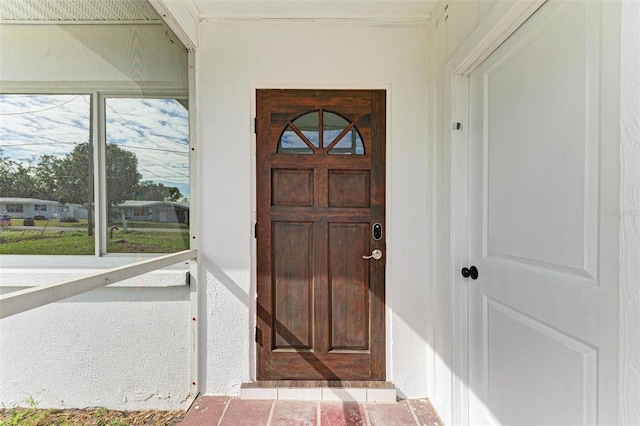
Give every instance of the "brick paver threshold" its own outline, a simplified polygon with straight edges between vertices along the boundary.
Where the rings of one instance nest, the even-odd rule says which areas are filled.
[[[209,396],[200,396],[194,402],[180,425],[187,426],[326,426],[442,426],[442,423],[428,400],[406,400],[395,403],[324,402],[307,401],[243,400],[229,397]]]

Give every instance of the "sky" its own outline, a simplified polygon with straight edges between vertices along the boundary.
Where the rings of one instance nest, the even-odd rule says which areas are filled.
[[[175,99],[107,98],[105,106],[107,144],[115,144],[134,153],[138,160],[138,171],[142,176],[142,180],[178,187],[183,195],[189,199],[188,130],[188,114],[186,109]],[[87,142],[89,138],[90,110],[90,95],[0,95],[0,146],[3,156],[25,163],[36,162],[39,156],[46,154],[62,157],[72,151],[75,145]]]

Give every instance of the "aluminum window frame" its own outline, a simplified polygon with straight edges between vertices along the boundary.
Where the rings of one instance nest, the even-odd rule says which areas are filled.
[[[86,84],[79,85],[71,84],[57,84],[58,88],[53,90],[49,87],[22,87],[18,86],[0,87],[0,95],[82,95],[90,97],[89,134],[89,143],[93,145],[93,184],[94,232],[95,241],[93,254],[81,255],[31,254],[0,254],[0,266],[4,268],[42,268],[57,266],[63,268],[76,269],[118,266],[149,258],[158,257],[168,253],[107,253],[108,209],[106,191],[106,107],[105,100],[109,98],[169,99],[184,100],[191,106],[188,89],[159,87],[155,88],[132,87],[124,88],[94,87],[90,89]],[[192,116],[193,112],[188,107],[189,155],[188,159],[189,171],[190,204],[197,195],[194,191],[194,159],[192,153],[195,142],[191,136],[194,120]],[[189,235],[193,233],[191,224],[195,218],[190,207]]]

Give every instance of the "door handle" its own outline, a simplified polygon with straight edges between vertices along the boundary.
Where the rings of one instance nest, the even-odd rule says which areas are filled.
[[[366,256],[362,256],[363,259],[373,259],[377,260],[381,259],[383,255],[382,251],[378,249],[374,249],[371,254],[372,255]]]
[[[470,276],[472,280],[476,280],[478,277],[478,271],[476,267],[472,266],[468,268],[466,267],[462,268],[461,273],[464,278],[469,278]]]

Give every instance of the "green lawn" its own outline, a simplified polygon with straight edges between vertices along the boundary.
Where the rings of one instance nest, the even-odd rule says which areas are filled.
[[[189,248],[189,235],[188,230],[181,232],[134,231],[130,231],[125,233],[121,230],[113,232],[113,238],[108,238],[107,251],[111,253],[170,253],[185,250]]]
[[[184,223],[166,223],[143,221],[127,221],[128,228],[166,228],[175,229],[177,228],[187,230],[189,229],[189,225]],[[109,225],[117,226],[121,228],[123,226],[121,221],[114,221],[109,223]]]
[[[144,228],[175,229],[189,230],[189,225],[185,223],[166,223],[142,221],[127,221],[127,225],[130,229],[135,228],[137,229]],[[65,227],[83,229],[87,229],[87,219],[81,219],[77,222],[62,222],[58,225],[57,219],[50,219],[48,220],[37,220],[33,222],[36,227]],[[12,226],[23,226],[24,219],[12,218],[10,222]],[[116,226],[122,229],[122,221],[109,222],[109,226]]]
[[[71,255],[94,255],[94,237],[87,236],[86,230],[53,231],[42,231],[38,229],[18,230],[4,230],[0,236],[0,254],[48,254]],[[188,230],[181,232],[131,231],[124,233],[121,229],[113,232],[113,238],[108,238],[107,249],[108,253],[170,253],[184,250],[189,248],[189,237]]]
[[[87,220],[85,219],[80,220],[77,222],[62,222],[58,225],[57,219],[51,219],[49,220],[35,220],[33,224],[37,227],[45,227],[43,226],[52,227],[65,227],[85,229],[87,228]],[[12,218],[10,221],[11,226],[23,226],[24,219]]]

